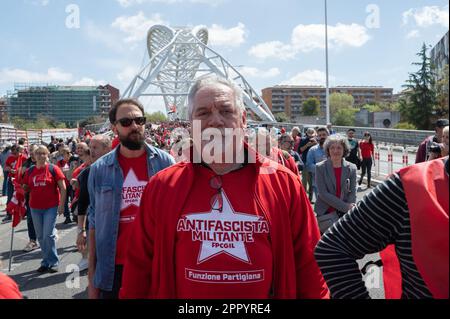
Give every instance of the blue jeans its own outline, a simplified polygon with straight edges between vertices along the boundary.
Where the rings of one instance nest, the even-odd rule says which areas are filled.
[[[3,169],[3,176],[4,176],[2,188],[2,196],[6,196],[7,192],[7,182],[8,178],[7,177],[9,173],[4,171]]]
[[[52,208],[40,210],[31,208],[31,212],[34,226],[40,246],[42,251],[43,257],[41,264],[41,266],[48,267],[56,267],[59,263],[59,259],[57,254],[56,245],[56,230],[55,228],[57,216],[57,206]]]

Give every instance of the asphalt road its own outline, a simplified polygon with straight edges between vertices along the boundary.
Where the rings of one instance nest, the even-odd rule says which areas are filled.
[[[0,271],[9,275],[17,282],[23,295],[30,299],[83,299],[87,298],[87,272],[78,273],[76,264],[80,261],[81,256],[76,250],[75,242],[77,230],[75,224],[67,225],[63,225],[64,217],[58,217],[57,226],[58,235],[57,244],[57,248],[60,259],[60,263],[59,272],[54,274],[40,274],[35,271],[40,266],[41,254],[40,249],[25,254],[22,250],[28,242],[28,237],[26,221],[22,221],[15,230],[13,246],[13,260],[10,273],[8,272],[10,244],[11,234],[11,223],[0,225]],[[366,284],[372,297],[377,299],[384,298],[384,293],[382,281],[381,270],[376,266],[371,266],[366,277]],[[371,260],[378,260],[378,254],[368,255],[362,260],[358,261],[360,268],[366,263]],[[364,185],[358,192],[358,200],[367,192]],[[4,206],[0,207],[0,219],[5,216]],[[0,201],[2,202],[6,201],[4,197]]]

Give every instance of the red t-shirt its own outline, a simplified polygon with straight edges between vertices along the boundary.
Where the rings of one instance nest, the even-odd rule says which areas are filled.
[[[22,299],[22,296],[16,283],[9,277],[2,273],[0,273],[0,299]]]
[[[373,154],[374,150],[374,145],[369,143],[365,141],[361,141],[360,144],[361,154],[363,159],[371,158],[371,151]]]
[[[55,178],[53,176],[47,163],[46,166],[41,168],[34,167],[30,175],[30,169],[27,170],[24,177],[24,184],[28,185],[30,189],[30,194],[29,207],[35,209],[46,209],[58,206],[59,205],[60,195],[57,183],[60,180],[64,180],[64,175],[59,167],[55,165],[53,166]]]
[[[116,136],[112,141],[112,149],[114,149],[120,144],[120,140],[118,136]]]
[[[126,253],[129,248],[128,245],[128,239],[132,230],[133,223],[138,213],[142,194],[149,179],[147,167],[147,156],[146,152],[141,156],[137,158],[126,158],[119,153],[119,163],[122,169],[124,180],[122,191],[121,209],[120,214],[118,237],[116,247],[116,254],[115,263],[118,265],[124,265],[126,258]]]
[[[87,167],[87,163],[83,163],[73,171],[72,175],[72,179],[77,179],[78,175],[80,174],[83,169]],[[80,192],[80,188],[78,186],[75,190],[74,197],[72,201],[73,204],[76,200],[78,200]]]
[[[342,167],[338,167],[340,168],[334,168],[333,167],[335,176],[336,184],[336,197],[340,198],[341,194],[341,183]],[[336,210],[336,208],[330,206],[330,208],[326,211],[330,213]]]
[[[221,177],[223,190],[223,212],[211,209],[211,200],[218,191],[210,186],[210,180],[215,175],[211,170],[199,165],[195,165],[195,180],[177,225],[177,232],[175,248],[176,282],[177,298],[187,299],[208,298],[269,298],[272,279],[272,255],[268,222],[264,217],[262,209],[255,200],[252,191],[255,172],[253,166],[249,165],[239,170],[227,174]]]

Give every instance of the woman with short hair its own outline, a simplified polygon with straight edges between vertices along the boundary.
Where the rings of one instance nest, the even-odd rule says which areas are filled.
[[[64,175],[59,167],[48,163],[49,150],[44,146],[40,144],[35,151],[36,165],[29,168],[26,172],[23,181],[23,188],[30,193],[29,205],[31,210],[32,217],[38,240],[41,247],[43,258],[41,266],[37,271],[41,273],[48,272],[52,273],[57,272],[57,268],[59,260],[56,248],[56,230],[55,228],[57,216],[64,213],[64,204],[66,196],[66,187],[64,181]]]
[[[324,144],[324,150],[328,159],[316,165],[315,181],[318,189],[318,194],[314,209],[319,225],[321,233],[323,233],[348,211],[355,206],[356,198],[356,166],[352,163],[346,161],[345,158],[348,154],[350,150],[350,146],[346,137],[336,134],[328,137]]]

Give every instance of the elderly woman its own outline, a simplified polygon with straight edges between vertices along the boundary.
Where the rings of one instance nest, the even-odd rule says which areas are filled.
[[[315,206],[315,211],[319,225],[320,231],[323,233],[336,221],[354,206],[356,201],[356,166],[344,159],[348,155],[350,148],[347,138],[338,134],[328,137],[324,144],[324,149],[328,159],[317,164],[316,169],[315,180],[318,190],[318,197]]]
[[[63,173],[59,167],[48,163],[49,150],[44,146],[40,145],[34,151],[36,161],[36,165],[29,168],[26,172],[22,182],[25,190],[30,192],[29,206],[30,206],[32,218],[38,240],[42,250],[43,258],[41,266],[37,271],[41,273],[48,272],[52,273],[57,271],[57,267],[59,263],[56,247],[56,233],[55,224],[56,226],[57,213],[62,214],[64,211],[64,204],[66,196],[66,187]]]

